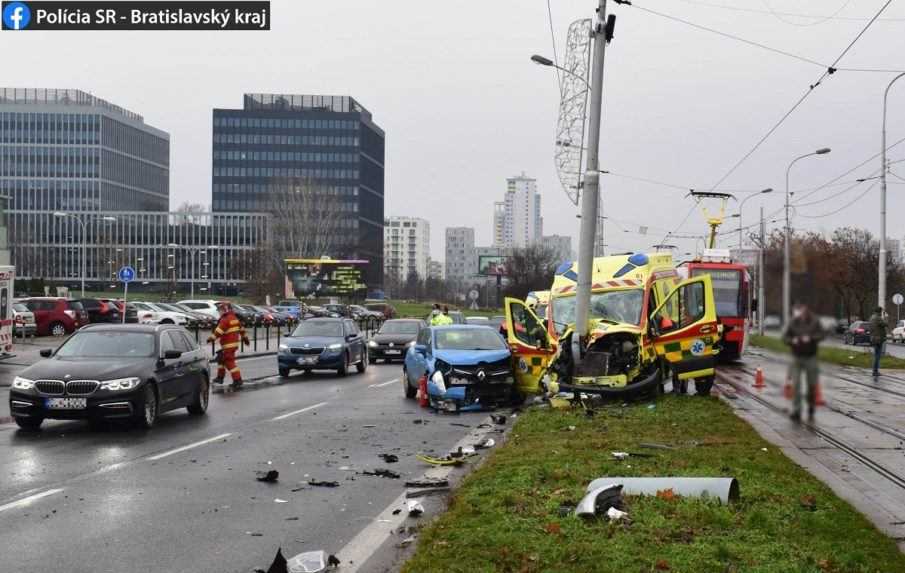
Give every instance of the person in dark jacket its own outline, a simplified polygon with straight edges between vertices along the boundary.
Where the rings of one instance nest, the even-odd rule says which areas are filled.
[[[883,354],[889,326],[882,307],[877,307],[870,319],[870,325],[871,331],[870,335],[871,343],[874,349],[873,376],[876,379],[879,375],[879,371],[880,361]]]
[[[817,356],[818,345],[825,335],[818,319],[805,304],[797,304],[793,310],[793,316],[783,332],[783,341],[790,346],[793,356],[789,374],[794,386],[793,407],[792,420],[798,422],[801,418],[801,384],[802,372],[806,374],[807,386],[807,395],[809,420],[813,421],[819,372]]]

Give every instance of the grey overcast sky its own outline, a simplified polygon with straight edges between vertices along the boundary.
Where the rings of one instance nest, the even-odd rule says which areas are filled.
[[[479,245],[490,243],[493,201],[502,198],[506,177],[523,172],[536,178],[543,197],[544,234],[570,234],[577,247],[577,219],[557,180],[551,153],[559,97],[554,72],[529,62],[532,53],[552,55],[546,0],[382,0],[273,0],[270,32],[58,32],[0,33],[3,85],[14,87],[71,87],[85,90],[144,115],[147,122],[171,133],[171,207],[187,201],[210,203],[212,107],[240,107],[243,92],[350,94],[364,104],[387,133],[386,214],[421,216],[431,221],[433,258],[443,259],[443,228],[458,225],[475,226]],[[610,2],[618,18],[615,37],[607,52],[601,166],[611,172],[708,190],[748,151],[822,73],[822,68]],[[785,169],[792,158],[821,146],[832,147],[832,154],[798,162],[792,174],[792,189],[813,188],[841,174],[879,152],[882,93],[893,73],[839,72],[829,77],[721,187],[748,191],[772,186],[778,192],[746,203],[744,223],[753,222],[761,201],[771,213],[781,207]],[[636,0],[636,4],[829,64],[841,53],[886,0]],[[607,243],[620,250],[647,250],[687,216],[692,206],[684,191],[610,175],[604,179],[605,213],[620,222],[608,225]],[[848,187],[834,185],[805,200],[831,199],[798,208],[795,225],[824,232],[848,223],[878,231],[879,185],[866,193],[869,183],[832,197]],[[905,69],[905,2],[893,3],[839,63],[838,67]],[[568,23],[593,14],[596,0],[551,0],[554,30],[561,58]],[[905,180],[890,176],[889,235],[902,239]],[[905,78],[890,97],[889,142],[905,137]],[[704,216],[694,211],[678,234],[704,233]],[[840,180],[846,182],[878,172],[879,158]],[[772,13],[776,11],[836,17],[824,21]],[[892,160],[905,159],[905,142],[889,152]],[[694,240],[671,240],[683,251],[694,248]],[[905,160],[892,169],[905,178]],[[637,234],[639,225],[650,227],[647,235]],[[731,235],[722,246],[738,241]]]

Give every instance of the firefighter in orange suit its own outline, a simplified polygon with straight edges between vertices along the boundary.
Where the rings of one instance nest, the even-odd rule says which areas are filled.
[[[214,382],[222,385],[227,370],[229,371],[232,381],[232,386],[237,389],[242,383],[241,374],[235,357],[240,345],[240,339],[247,345],[250,341],[239,319],[228,302],[218,304],[220,319],[216,328],[208,339],[209,344],[219,339],[222,352],[216,377]]]

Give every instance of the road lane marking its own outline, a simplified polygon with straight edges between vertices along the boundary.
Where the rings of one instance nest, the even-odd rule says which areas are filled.
[[[272,421],[278,421],[312,410],[327,404],[327,402],[322,402],[304,408],[283,414],[275,417],[270,420]]]
[[[382,383],[372,384],[367,387],[370,388],[378,388],[386,386],[394,383],[398,383],[400,378],[396,378]]]
[[[2,505],[0,505],[0,512],[7,510],[26,506],[42,498],[62,492],[64,488],[55,488],[57,489],[52,489],[29,496],[19,500]]]
[[[156,461],[172,455],[186,451],[212,442],[224,439],[232,435],[232,433],[227,433],[216,436],[190,444],[152,456],[147,459],[150,461]]]
[[[357,573],[366,563],[408,518],[407,513],[404,509],[407,499],[405,490],[399,495],[337,553],[343,560],[342,573]],[[487,437],[494,427],[489,417],[482,421],[486,423],[486,428],[472,429],[449,450],[454,451],[461,447],[478,443]],[[435,466],[426,470],[422,475],[422,479],[448,479],[456,466]],[[399,508],[404,510],[394,514]]]

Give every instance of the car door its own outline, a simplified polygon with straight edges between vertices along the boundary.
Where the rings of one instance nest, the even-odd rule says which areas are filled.
[[[177,361],[176,374],[179,380],[176,386],[178,393],[177,398],[181,403],[194,395],[200,380],[200,373],[195,366],[195,358],[192,346],[188,339],[180,329],[173,329],[165,332],[170,338],[175,349],[183,353]]]
[[[680,380],[685,380],[709,377],[715,375],[715,360],[720,334],[716,313],[711,279],[708,274],[679,283],[651,315],[648,332],[657,355],[667,362],[674,375]]]
[[[516,382],[516,389],[523,395],[541,393],[540,382],[556,352],[556,343],[546,330],[543,323],[531,309],[522,300],[506,297],[505,302],[506,326],[506,335],[512,355],[512,367]]]
[[[416,345],[408,350],[406,357],[406,371],[410,381],[413,385],[417,385],[417,380],[426,373],[426,362],[425,353],[429,352],[431,337],[431,332],[429,328],[423,328],[419,333],[416,339]]]
[[[206,359],[199,346],[189,334],[187,331],[173,330],[171,336],[180,338],[182,342],[182,347],[186,349],[183,357],[185,388],[185,397],[187,401],[191,401],[201,384],[204,375],[207,370]]]
[[[363,340],[357,327],[353,320],[344,320],[344,333],[347,345],[348,346],[352,363],[363,360]]]
[[[159,332],[159,357],[156,375],[158,389],[162,410],[173,407],[172,403],[183,394],[184,378],[183,358],[165,359],[165,352],[172,350],[179,350],[167,330]]]

